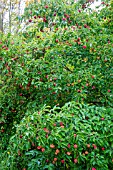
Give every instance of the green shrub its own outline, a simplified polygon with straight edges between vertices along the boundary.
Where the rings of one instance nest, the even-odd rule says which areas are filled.
[[[113,135],[113,123],[112,125],[113,117],[113,109],[106,109],[103,107],[90,106],[82,104],[78,104],[75,102],[70,102],[61,107],[54,107],[53,109],[49,109],[49,107],[43,107],[42,110],[35,112],[34,114],[26,113],[26,116],[21,120],[20,124],[16,126],[16,131],[15,135],[11,137],[7,151],[7,167],[11,169],[15,168],[15,170],[25,168],[29,170],[42,169],[78,169],[80,170],[85,169],[91,169],[94,167],[98,170],[102,169],[105,170],[112,169],[113,163],[113,141],[112,143]]]
[[[106,4],[102,4],[103,9],[98,12],[92,10],[88,8],[83,10],[78,4],[73,3],[69,4],[60,0],[54,3],[54,0],[49,3],[45,2],[41,4],[30,4],[25,10],[25,12],[21,19],[24,19],[26,24],[26,28],[23,32],[19,32],[18,35],[4,34],[0,34],[0,68],[1,72],[0,79],[0,134],[0,150],[2,153],[7,149],[10,137],[15,135],[16,125],[20,123],[26,112],[32,114],[43,107],[44,105],[48,105],[53,108],[55,106],[60,107],[64,106],[66,102],[73,101],[80,103],[84,102],[88,104],[106,108],[113,107],[113,54],[112,13],[112,0],[111,2],[111,6]],[[45,14],[47,19],[45,23]],[[3,155],[1,154],[1,160]],[[14,170],[14,166],[11,168]]]

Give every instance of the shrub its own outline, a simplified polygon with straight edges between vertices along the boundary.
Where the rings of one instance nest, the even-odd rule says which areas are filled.
[[[104,8],[97,12],[87,8],[84,9],[74,3],[68,4],[65,0],[56,2],[50,1],[47,6],[46,2],[39,4],[33,3],[25,9],[25,12],[21,19],[23,18],[26,24],[25,30],[17,35],[5,34],[0,34],[0,67],[1,71],[0,80],[0,108],[0,136],[1,140],[0,147],[2,153],[7,149],[10,137],[15,135],[16,125],[20,123],[26,112],[32,114],[43,107],[44,105],[48,105],[52,108],[55,106],[60,107],[64,106],[66,102],[73,101],[80,103],[84,102],[90,105],[95,105],[103,108],[104,107],[108,108],[113,106],[113,68],[112,70],[113,62],[112,56],[113,50],[112,19],[112,0],[111,2],[111,6],[105,3],[101,5]],[[62,158],[62,165],[64,161]],[[75,159],[75,162],[79,161]],[[10,168],[14,169],[14,166]],[[24,165],[23,159],[22,164]]]
[[[113,122],[113,109],[101,107],[92,106],[81,104],[74,102],[70,102],[61,107],[55,107],[51,109],[45,106],[39,111],[34,113],[35,114],[26,113],[26,116],[21,120],[20,124],[16,126],[16,131],[15,135],[11,137],[7,151],[8,155],[7,160],[8,160],[7,167],[11,169],[11,168],[15,167],[15,170],[18,169],[27,168],[28,170],[41,169],[65,169],[91,169],[94,167],[98,170],[102,169],[105,170],[112,169],[113,163],[112,161],[113,157],[113,145],[112,141],[113,135],[112,133],[113,129],[112,120]]]

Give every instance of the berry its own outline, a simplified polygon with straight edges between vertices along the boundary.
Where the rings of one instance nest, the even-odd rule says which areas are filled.
[[[52,144],[51,143],[50,148],[55,148],[55,146],[56,145]]]
[[[102,150],[105,150],[104,146],[103,148],[102,146]]]
[[[45,148],[42,148],[41,151],[44,152],[45,150]]]
[[[61,160],[61,164],[62,162],[64,165],[65,160]]]
[[[30,18],[29,20],[30,24],[32,21]]]
[[[86,49],[87,48],[84,44],[83,48]]]
[[[90,144],[87,144],[87,147],[90,148]]]
[[[71,146],[69,143],[67,147],[70,148]]]
[[[92,170],[96,170],[97,169],[93,167]]]
[[[74,146],[74,148],[77,148],[78,147],[75,143]]]
[[[54,158],[55,163],[57,160],[57,158]]]
[[[76,159],[74,159],[74,163],[77,163],[79,161]]]

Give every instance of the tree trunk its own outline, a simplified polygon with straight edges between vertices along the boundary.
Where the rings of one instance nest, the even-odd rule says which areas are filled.
[[[3,31],[3,15],[4,14],[0,13],[0,31],[4,32]]]

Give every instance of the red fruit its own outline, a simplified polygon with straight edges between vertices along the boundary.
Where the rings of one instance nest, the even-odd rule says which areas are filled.
[[[54,158],[55,163],[57,160],[57,158]]]
[[[64,165],[65,160],[61,160],[61,164],[62,162]]]
[[[56,83],[52,84],[55,86],[56,86]]]
[[[82,44],[80,43],[82,42],[78,42],[78,45]]]
[[[57,38],[55,42],[57,42],[58,44],[59,40]]]
[[[20,139],[21,138],[24,136],[20,135]]]
[[[49,133],[49,130],[47,128],[43,128],[43,130],[47,133]]]
[[[86,49],[86,46],[84,44],[83,48]]]
[[[92,89],[95,89],[95,86],[92,86]]]
[[[109,88],[108,90],[109,94],[111,91]]]
[[[45,8],[47,9],[48,7],[46,4]]]
[[[84,28],[87,28],[87,26],[88,25],[84,24]]]
[[[57,78],[54,78],[54,80],[57,80]]]
[[[60,126],[63,126],[63,122],[60,122]]]
[[[51,143],[50,148],[55,148],[55,146],[56,145],[52,144]]]
[[[90,144],[87,144],[87,147],[90,148]]]
[[[101,118],[101,120],[104,120],[104,118]]]
[[[70,148],[71,146],[69,143],[67,147]]]
[[[68,16],[67,14],[66,18],[70,18],[69,14]]]
[[[108,44],[110,44],[110,41],[108,41]]]
[[[66,21],[66,18],[62,18],[63,21]]]
[[[80,41],[81,39],[79,36],[77,40]]]
[[[88,151],[85,151],[86,156],[88,153]]]
[[[105,150],[104,146],[103,148],[102,146],[102,150]]]
[[[48,88],[48,90],[52,90],[52,88]]]
[[[78,135],[74,134],[74,138],[75,137]]]
[[[41,151],[44,152],[45,150],[45,148],[42,148]]]
[[[54,126],[56,126],[55,122],[53,125]]]
[[[26,170],[26,168],[23,168],[23,170]]]
[[[44,76],[47,78],[48,78],[48,75]]]
[[[46,134],[46,138],[48,138],[48,134]]]
[[[78,10],[79,14],[81,11],[82,10]]]
[[[31,82],[30,81],[27,85],[29,88],[31,86]]]
[[[76,159],[74,159],[74,163],[77,163],[79,161]]]
[[[56,94],[56,92],[52,92],[52,94]]]
[[[43,146],[37,146],[37,148],[39,151],[42,147]]]
[[[31,18],[30,20],[29,18],[29,22],[32,22]]]
[[[49,160],[46,160],[46,162],[49,162]]]
[[[97,149],[97,146],[95,144],[93,145],[94,149]]]
[[[35,19],[38,17],[34,16],[34,20]]]
[[[60,151],[58,149],[56,149],[55,154],[56,156]]]
[[[78,147],[75,143],[74,146],[74,148],[77,148]]]
[[[79,89],[76,91],[79,93],[81,93],[81,90]]]
[[[22,96],[24,94],[20,93],[19,96]]]
[[[6,47],[5,50],[8,50],[8,47]]]
[[[43,22],[47,22],[47,19],[45,18],[43,18]]]
[[[92,170],[96,170],[97,169],[93,167]]]
[[[94,75],[91,76],[94,80],[95,76]]]
[[[71,155],[71,152],[67,152],[67,155]]]
[[[54,13],[54,16],[56,16],[56,13]]]
[[[22,88],[23,87],[20,83],[19,87]]]
[[[3,129],[1,129],[1,131],[3,134],[5,130]]]

